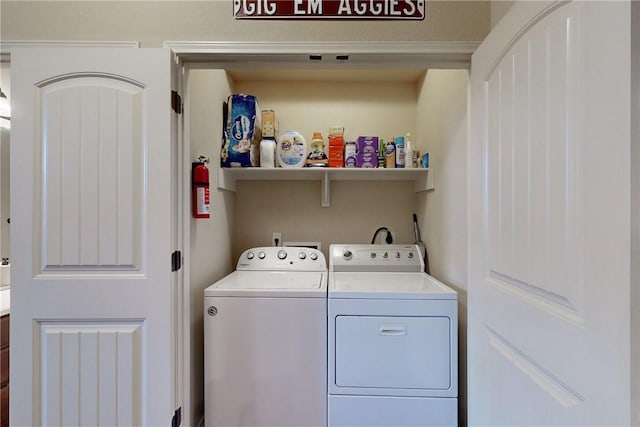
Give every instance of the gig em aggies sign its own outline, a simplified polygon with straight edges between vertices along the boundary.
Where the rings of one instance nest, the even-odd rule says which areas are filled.
[[[422,20],[425,16],[425,0],[234,0],[234,18],[239,19],[248,19],[252,18],[265,19],[301,19],[305,18],[316,19],[376,19],[399,20]]]

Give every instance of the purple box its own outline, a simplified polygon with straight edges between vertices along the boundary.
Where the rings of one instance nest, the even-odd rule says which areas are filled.
[[[368,151],[369,152],[358,152],[356,155],[356,168],[377,168],[378,163],[376,154]]]
[[[376,136],[361,136],[357,138],[357,153],[373,153],[376,157],[378,152],[379,138]]]

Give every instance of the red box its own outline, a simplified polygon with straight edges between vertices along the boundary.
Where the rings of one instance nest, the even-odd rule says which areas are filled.
[[[328,162],[328,167],[334,167],[339,168],[344,167],[344,139],[342,135],[330,135],[329,139]]]

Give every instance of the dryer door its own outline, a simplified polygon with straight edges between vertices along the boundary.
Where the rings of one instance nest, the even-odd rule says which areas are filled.
[[[451,347],[450,338],[451,320],[447,317],[361,316],[345,315],[336,317],[336,339],[335,343],[336,359],[335,382],[338,387],[350,387],[380,389],[428,389],[446,390],[451,388]]]

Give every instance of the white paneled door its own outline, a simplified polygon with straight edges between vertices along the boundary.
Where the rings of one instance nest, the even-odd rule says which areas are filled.
[[[175,407],[174,376],[175,369],[172,292],[171,253],[174,224],[172,198],[174,185],[171,150],[171,53],[164,49],[69,48],[47,49],[25,48],[11,52],[12,91],[11,210],[12,242],[11,425],[82,425],[87,426],[170,425]]]
[[[630,2],[575,2],[517,2],[474,54],[472,62],[472,134],[469,147],[469,425],[629,425],[630,419],[630,42]]]

